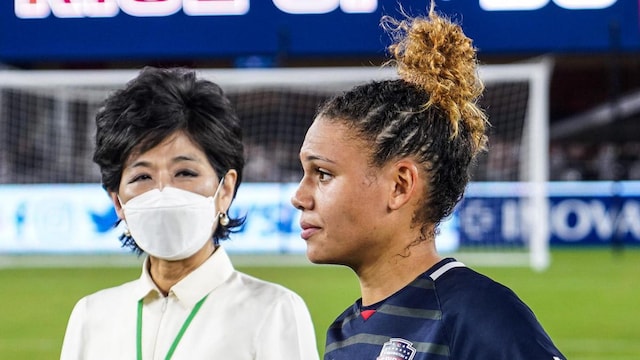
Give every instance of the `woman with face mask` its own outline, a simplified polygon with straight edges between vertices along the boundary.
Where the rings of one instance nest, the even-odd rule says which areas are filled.
[[[238,119],[229,101],[215,83],[195,78],[195,73],[184,69],[166,69],[146,68],[123,89],[110,96],[96,116],[97,133],[94,160],[100,167],[103,185],[111,197],[118,215],[127,228],[121,239],[124,245],[145,256],[140,279],[84,297],[76,304],[70,317],[62,349],[61,359],[190,359],[318,359],[313,327],[307,307],[300,297],[288,289],[256,279],[235,270],[220,242],[244,220],[229,217],[228,211],[242,178],[244,160],[241,132]]]

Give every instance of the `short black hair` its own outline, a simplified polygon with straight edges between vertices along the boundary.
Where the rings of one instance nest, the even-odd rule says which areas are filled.
[[[110,192],[118,192],[125,163],[132,153],[143,153],[159,144],[165,139],[176,132],[181,131],[206,154],[208,160],[220,179],[231,169],[235,169],[238,175],[234,193],[234,197],[241,182],[245,160],[240,123],[234,108],[220,86],[210,81],[198,78],[194,70],[183,68],[166,68],[144,67],[136,78],[132,80],[122,89],[116,91],[107,98],[96,116],[96,127],[95,148],[93,159],[100,167],[103,187]],[[213,236],[215,242],[228,238],[231,229],[242,225],[244,219],[230,219],[228,226],[218,226]],[[124,245],[140,251],[131,236],[124,236],[122,240]]]

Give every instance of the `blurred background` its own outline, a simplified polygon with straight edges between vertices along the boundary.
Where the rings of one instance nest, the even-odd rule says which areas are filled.
[[[240,267],[257,276],[284,283],[305,295],[316,321],[320,350],[326,325],[358,296],[354,276],[336,269],[308,270],[295,210],[288,203],[300,174],[297,152],[318,105],[332,94],[360,82],[395,76],[392,71],[381,70],[390,40],[378,24],[382,15],[425,14],[429,1],[367,0],[5,0],[0,5],[0,292],[14,294],[12,302],[0,299],[0,359],[55,359],[70,309],[81,295],[137,277],[139,259],[120,248],[115,211],[100,184],[99,170],[91,161],[95,112],[109,92],[122,86],[144,66],[184,66],[198,69],[206,77],[221,84],[236,107],[244,126],[247,161],[245,180],[231,211],[248,217],[245,227],[226,245]],[[459,23],[476,45],[487,89],[481,100],[491,120],[490,151],[480,158],[466,197],[440,231],[438,247],[507,283],[529,302],[561,349],[576,359],[640,359],[640,315],[637,310],[640,236],[640,0],[435,0],[437,10]],[[324,284],[337,292],[327,299],[326,291],[314,291],[308,284]],[[50,306],[38,306],[33,298],[48,297]],[[299,279],[288,269],[301,266]],[[33,326],[43,320],[49,327]]]

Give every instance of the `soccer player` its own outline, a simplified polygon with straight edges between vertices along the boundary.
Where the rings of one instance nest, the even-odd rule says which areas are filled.
[[[328,329],[325,360],[369,359],[388,360],[395,359],[432,360],[449,359],[470,360],[564,359],[529,308],[508,288],[478,273],[452,258],[443,258],[436,252],[435,239],[440,222],[451,213],[462,196],[469,179],[470,166],[477,154],[486,149],[488,120],[485,113],[476,103],[484,88],[477,74],[477,58],[472,42],[457,25],[436,13],[432,4],[428,16],[396,20],[385,17],[382,22],[394,36],[395,41],[391,48],[401,79],[366,83],[331,99],[320,109],[304,140],[299,155],[305,172],[291,203],[301,211],[302,238],[307,242],[307,256],[314,263],[347,265],[357,274],[362,297],[343,312]]]

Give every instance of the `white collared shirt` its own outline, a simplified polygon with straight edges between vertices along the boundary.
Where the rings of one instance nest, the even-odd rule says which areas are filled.
[[[164,359],[184,322],[198,301],[208,294],[207,298],[193,319],[177,346],[172,359],[196,359],[317,360],[318,356],[314,331],[309,312],[303,300],[295,293],[279,285],[260,280],[235,270],[223,248],[219,247],[215,253],[204,263],[171,288],[168,296],[163,297],[151,279],[147,269],[147,259],[143,265],[142,276],[138,279],[119,286],[99,291],[83,298],[75,305],[69,320],[62,349],[61,360],[96,360],[101,359],[136,360],[136,330],[138,301],[143,298],[142,339],[142,359]]]

